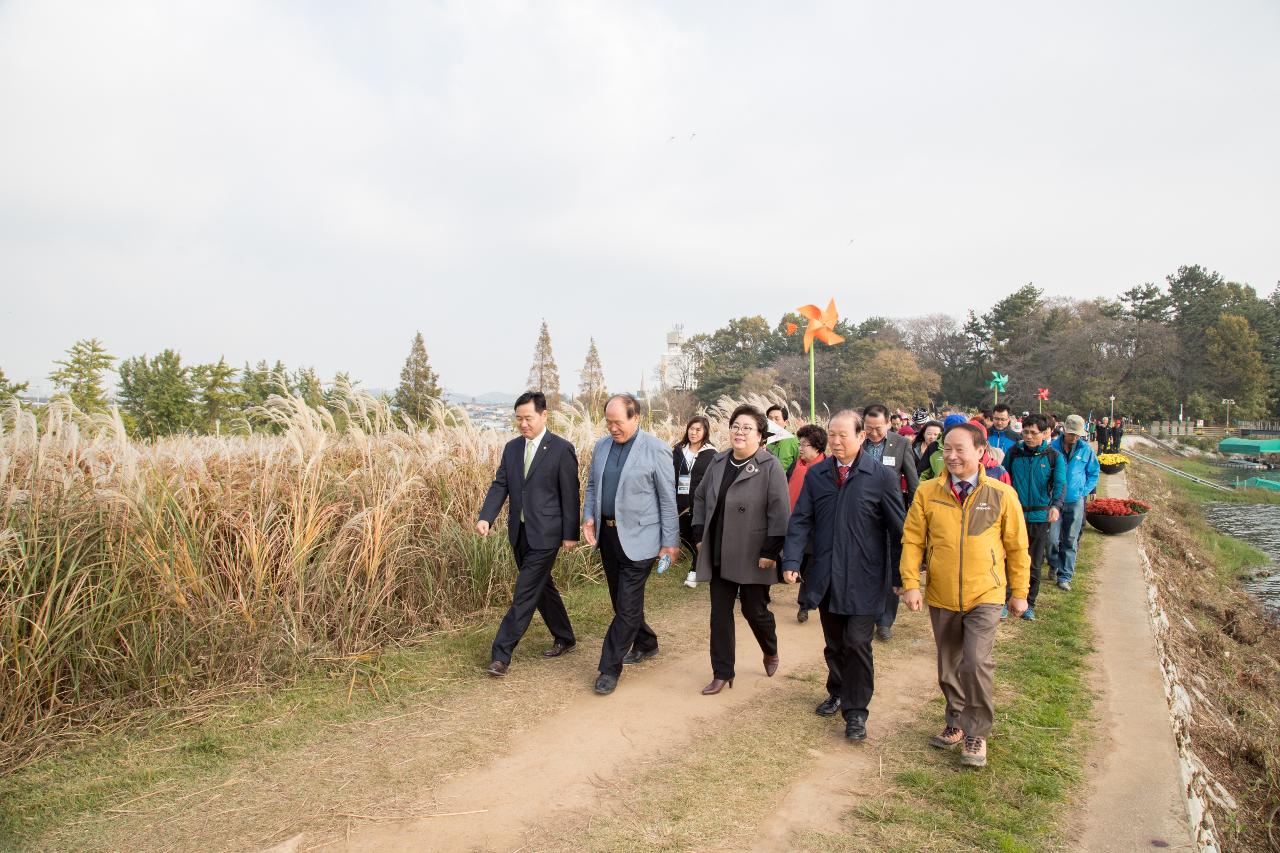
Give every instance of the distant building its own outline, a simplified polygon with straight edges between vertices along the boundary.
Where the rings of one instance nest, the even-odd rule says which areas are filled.
[[[666,349],[660,360],[657,375],[661,391],[676,388],[682,389],[693,387],[696,383],[693,367],[689,358],[683,351],[683,346],[686,340],[683,324],[676,324],[666,337]]]

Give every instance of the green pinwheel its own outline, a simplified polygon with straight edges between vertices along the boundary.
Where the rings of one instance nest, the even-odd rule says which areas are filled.
[[[994,390],[994,402],[998,405],[999,399],[999,394],[1005,390],[1009,377],[993,370],[991,379],[986,386]]]

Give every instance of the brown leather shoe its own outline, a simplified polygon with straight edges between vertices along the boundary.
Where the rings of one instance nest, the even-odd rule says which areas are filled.
[[[484,670],[485,673],[493,677],[504,677],[508,671],[508,664],[498,660],[493,660]]]
[[[724,679],[713,678],[711,682],[706,685],[701,691],[702,695],[714,695],[719,693],[727,684],[731,689],[733,685],[733,679],[723,680]]]
[[[576,643],[564,644],[557,640],[552,646],[541,654],[545,658],[556,658],[576,648]]]
[[[780,661],[780,657],[777,655],[765,655],[763,658],[763,662],[766,675],[772,677],[777,671]]]

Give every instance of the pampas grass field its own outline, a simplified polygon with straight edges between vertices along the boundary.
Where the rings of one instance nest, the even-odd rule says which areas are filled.
[[[0,769],[18,767],[55,744],[62,733],[94,731],[131,713],[170,705],[209,691],[281,683],[320,661],[369,659],[385,647],[464,623],[488,607],[508,603],[514,571],[503,525],[487,539],[474,535],[473,523],[508,434],[475,428],[461,411],[440,405],[421,427],[400,422],[383,401],[346,387],[332,409],[312,409],[294,397],[273,398],[263,412],[281,431],[275,435],[175,436],[144,443],[129,439],[118,415],[85,415],[58,401],[37,415],[14,404],[0,419]],[[552,416],[551,428],[576,444],[584,478],[592,446],[605,430],[585,412],[566,405]],[[583,548],[562,554],[555,575],[565,586],[600,582],[599,559]],[[723,400],[711,410],[714,437],[725,448],[725,416],[737,401]],[[653,417],[644,426],[673,443],[684,425]]]

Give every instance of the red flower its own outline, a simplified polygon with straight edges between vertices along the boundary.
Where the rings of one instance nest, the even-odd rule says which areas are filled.
[[[1086,510],[1087,514],[1111,516],[1127,516],[1144,514],[1150,510],[1150,505],[1142,501],[1131,499],[1107,498],[1101,498],[1088,503]]]

